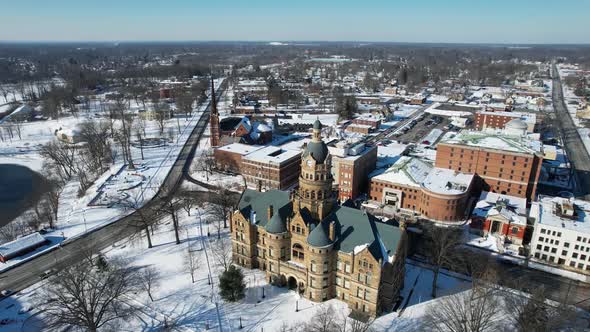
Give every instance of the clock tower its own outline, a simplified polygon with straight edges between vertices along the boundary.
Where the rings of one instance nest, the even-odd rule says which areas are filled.
[[[313,218],[320,220],[324,219],[332,210],[335,201],[332,190],[332,186],[333,180],[331,172],[331,157],[327,146],[323,141],[321,137],[321,131],[322,125],[318,119],[313,123],[313,134],[312,139],[305,148],[302,155],[301,170],[299,181],[299,188],[295,200],[295,206],[301,209],[307,208]]]

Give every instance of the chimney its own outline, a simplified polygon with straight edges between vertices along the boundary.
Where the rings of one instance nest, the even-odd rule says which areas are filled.
[[[329,237],[330,241],[334,242],[335,240],[335,223],[336,222],[332,221],[329,226]]]
[[[273,214],[273,207],[271,204],[268,208],[268,220],[270,220],[272,218]]]

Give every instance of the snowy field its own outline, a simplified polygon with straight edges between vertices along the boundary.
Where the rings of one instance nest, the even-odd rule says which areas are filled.
[[[222,239],[218,240],[216,224],[206,222],[211,219],[205,207],[194,209],[189,217],[184,210],[179,211],[181,230],[181,244],[175,244],[171,219],[163,219],[152,238],[154,247],[148,250],[144,239],[119,243],[107,250],[107,260],[115,257],[126,259],[133,267],[155,266],[161,276],[160,285],[153,294],[154,302],[150,300],[147,294],[137,294],[133,302],[143,309],[138,315],[121,323],[117,331],[160,331],[165,324],[176,324],[181,331],[203,331],[208,327],[212,330],[230,331],[238,330],[240,318],[245,331],[278,331],[282,325],[295,326],[307,322],[323,306],[331,305],[343,320],[349,313],[346,304],[338,300],[331,300],[321,304],[311,302],[284,288],[278,288],[268,284],[263,272],[256,270],[243,269],[247,286],[246,298],[237,303],[226,303],[218,297],[218,276],[223,268],[212,249],[219,240],[226,244],[230,239],[226,228],[222,232]],[[401,329],[420,330],[420,320],[427,305],[434,302],[430,297],[433,272],[412,262],[407,262],[405,284],[402,292],[403,300],[398,311],[379,317],[373,325],[376,331],[397,331]],[[0,302],[0,321],[6,319],[7,324],[0,326],[1,331],[37,331],[43,323],[43,317],[38,304],[44,300],[43,293],[44,281],[6,299]],[[444,271],[440,274],[438,291],[441,296],[465,290],[471,283]],[[197,255],[200,268],[196,271],[194,284],[185,266],[184,255],[190,249]],[[208,282],[209,265],[211,269],[213,285]],[[265,299],[261,297],[264,288]]]
[[[60,119],[43,121],[30,122],[22,124],[22,129],[21,140],[17,136],[11,140],[7,137],[5,141],[0,142],[0,163],[7,163],[23,165],[30,168],[35,171],[41,171],[43,167],[43,161],[39,154],[39,150],[43,144],[55,139],[54,131],[63,128],[74,128],[85,120],[84,116],[76,118],[72,116],[68,116]]]
[[[181,150],[208,104],[204,104],[193,112],[191,117],[180,119],[170,119],[168,128],[174,128],[177,132],[174,137],[170,137],[167,143],[161,146],[143,149],[144,159],[141,159],[141,152],[139,148],[132,147],[132,154],[138,169],[130,170],[121,162],[117,163],[95,181],[82,197],[77,197],[79,184],[75,179],[66,184],[60,197],[58,212],[58,219],[54,230],[46,234],[49,244],[30,253],[10,260],[0,266],[0,271],[29,258],[63,241],[69,241],[87,232],[115,221],[133,212],[128,206],[140,207],[155,195],[169,172]],[[149,121],[146,129],[147,137],[157,136],[157,124]],[[44,138],[37,137],[36,141],[54,139],[53,136],[41,136]],[[30,155],[40,159],[37,151],[31,151]],[[217,87],[223,81],[219,80],[215,83]],[[0,155],[6,148],[0,147]],[[25,167],[34,165],[24,163]],[[119,204],[124,200],[125,204]]]

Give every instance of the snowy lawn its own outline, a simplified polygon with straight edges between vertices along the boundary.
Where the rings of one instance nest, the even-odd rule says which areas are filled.
[[[114,257],[126,259],[130,265],[139,267],[154,266],[161,276],[160,286],[153,292],[154,302],[150,301],[147,293],[138,294],[133,300],[141,309],[137,317],[123,321],[118,331],[159,331],[162,327],[174,324],[186,331],[202,331],[207,328],[218,329],[221,321],[221,331],[237,330],[241,321],[245,331],[277,331],[282,325],[295,326],[309,321],[322,306],[331,305],[343,320],[349,313],[346,304],[338,300],[331,300],[321,304],[311,302],[284,288],[279,288],[269,285],[262,271],[243,269],[247,286],[246,297],[238,303],[226,303],[218,297],[218,278],[223,268],[216,256],[213,249],[217,241],[229,241],[228,229],[222,230],[222,240],[216,239],[216,223],[206,223],[212,217],[206,214],[207,207],[201,210],[201,219],[195,209],[189,217],[184,210],[179,210],[181,244],[176,244],[170,217],[164,218],[159,224],[152,239],[154,248],[148,249],[144,238],[118,243],[107,251],[107,260]],[[404,299],[398,311],[379,317],[374,323],[377,331],[395,331],[405,328],[419,328],[420,317],[424,314],[425,303],[430,303],[433,272],[409,260],[406,268],[405,286],[402,293]],[[0,320],[7,319],[7,324],[0,329],[8,331],[20,331],[22,324],[26,320],[25,331],[38,330],[42,320],[38,304],[42,299],[42,283],[31,287],[12,297],[0,302]],[[439,275],[438,290],[440,296],[460,291],[469,286],[468,282],[444,271]],[[189,247],[198,258],[199,267],[195,273],[195,283],[191,283],[191,277],[186,268],[185,256]],[[209,265],[213,276],[213,285],[209,285]],[[263,287],[265,298],[261,298]]]
[[[98,228],[115,221],[134,211],[125,207],[131,205],[139,207],[146,203],[155,195],[174,164],[177,157],[208,104],[204,104],[193,112],[192,117],[180,119],[170,119],[168,128],[177,130],[176,136],[163,146],[143,149],[143,160],[141,156],[141,150],[137,147],[132,147],[132,153],[137,170],[126,169],[122,162],[117,163],[95,181],[82,198],[77,195],[78,182],[74,179],[66,185],[60,198],[58,212],[58,218],[55,229],[46,235],[52,244],[73,239],[93,229]],[[0,270],[7,268],[45,250],[51,246],[45,246],[26,255],[12,259],[0,266]],[[156,122],[150,121],[146,127],[147,137],[154,137],[158,130]],[[39,158],[38,150],[32,150],[30,154],[31,158]],[[0,147],[0,156],[10,148]],[[41,142],[47,142],[36,136],[32,136],[31,140],[36,139]],[[56,139],[52,136],[43,136],[45,140]],[[217,80],[216,85],[221,84],[222,80]],[[25,164],[25,166],[34,166],[34,164]],[[124,204],[120,204],[123,200],[127,200]]]

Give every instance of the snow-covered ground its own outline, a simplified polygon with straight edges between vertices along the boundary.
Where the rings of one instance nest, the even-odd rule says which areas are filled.
[[[41,171],[43,167],[43,162],[42,158],[39,154],[39,150],[43,144],[55,139],[54,131],[60,128],[74,128],[85,120],[84,116],[76,118],[72,116],[68,116],[60,119],[22,123],[21,136],[20,140],[17,135],[11,140],[7,136],[5,141],[0,141],[0,163],[7,163],[23,165],[30,168],[35,171]]]
[[[350,312],[345,303],[338,300],[331,300],[321,304],[311,302],[284,288],[279,288],[269,285],[262,271],[243,269],[247,286],[246,298],[237,303],[226,303],[218,297],[218,276],[223,269],[211,249],[219,241],[230,241],[227,229],[222,230],[222,239],[217,241],[215,223],[206,223],[211,219],[205,206],[193,211],[189,217],[184,210],[179,210],[182,244],[176,245],[170,218],[163,219],[152,238],[154,248],[146,249],[145,239],[118,243],[106,252],[107,260],[116,257],[125,259],[134,267],[154,266],[159,272],[161,278],[160,285],[153,294],[153,303],[145,293],[137,294],[134,302],[143,309],[138,316],[121,322],[118,331],[158,331],[165,325],[174,322],[184,331],[203,331],[208,324],[209,329],[217,330],[221,321],[221,331],[238,330],[240,317],[245,331],[277,331],[283,324],[294,326],[307,322],[323,306],[331,305],[339,317],[345,318]],[[412,261],[406,265],[405,287],[401,293],[404,299],[398,311],[380,317],[373,323],[376,331],[398,331],[402,329],[418,330],[427,303],[435,303],[430,296],[433,272]],[[4,331],[20,331],[25,321],[24,331],[38,330],[43,317],[38,315],[43,297],[43,281],[7,299],[0,301],[0,321],[7,319],[7,324],[0,327]],[[444,271],[439,275],[438,290],[440,296],[465,290],[471,284],[465,279]],[[200,268],[196,271],[194,284],[185,266],[184,256],[189,247],[198,258]],[[213,286],[208,284],[208,260],[213,278]],[[265,299],[261,298],[264,287]]]
[[[574,94],[574,88],[566,85],[564,78],[571,75],[575,74],[576,71],[569,69],[570,65],[566,70],[562,65],[558,65],[559,74],[562,79],[562,83],[563,91],[564,98],[567,109],[573,121],[577,128],[578,132],[581,137],[587,151],[590,153],[590,128],[586,128],[581,124],[580,119],[576,115],[578,109],[578,105],[583,99]]]
[[[157,192],[174,163],[178,155],[206,107],[206,103],[193,112],[191,117],[183,119],[170,119],[168,127],[173,128],[178,132],[165,145],[143,149],[144,159],[141,159],[141,152],[139,148],[133,146],[132,151],[134,163],[138,166],[136,170],[130,170],[121,162],[114,165],[100,177],[93,184],[82,197],[78,197],[77,192],[78,184],[75,179],[66,185],[60,199],[58,211],[58,219],[54,230],[46,234],[49,244],[30,253],[10,260],[0,266],[0,271],[21,262],[63,241],[69,241],[87,232],[115,221],[133,212],[128,206],[140,207],[152,198]],[[146,130],[147,137],[155,136],[158,130],[157,124],[148,122]],[[217,80],[216,87],[223,81]],[[124,204],[120,204],[122,200],[126,200]],[[0,153],[5,149],[1,147]],[[32,155],[39,154],[35,151]]]

